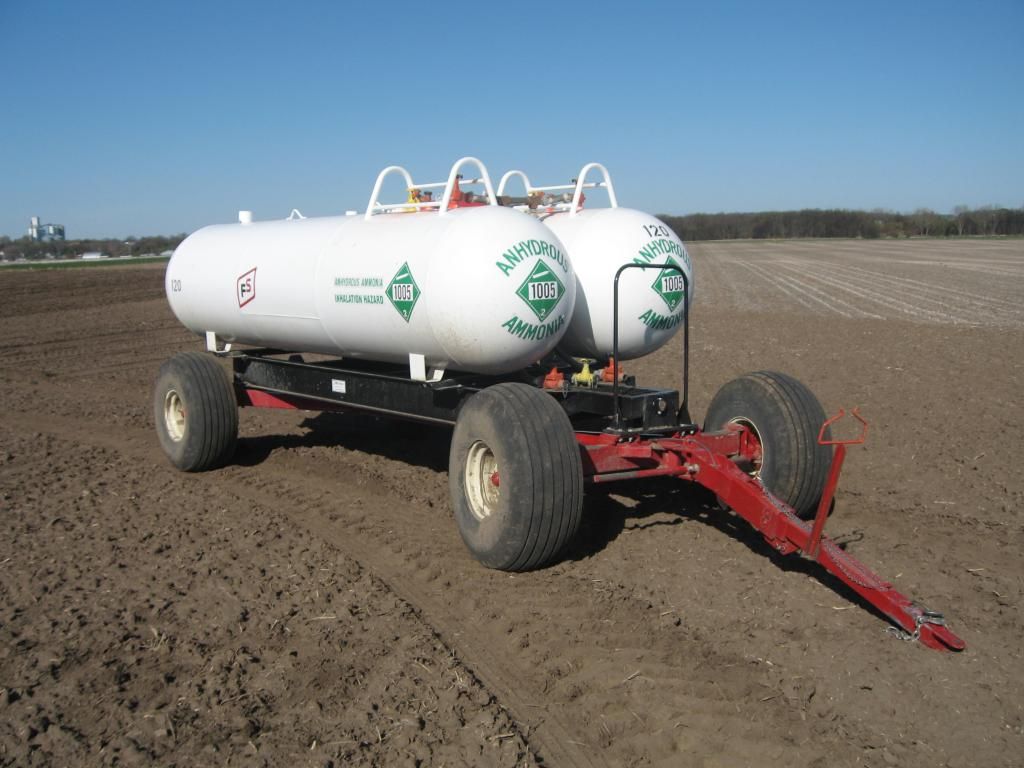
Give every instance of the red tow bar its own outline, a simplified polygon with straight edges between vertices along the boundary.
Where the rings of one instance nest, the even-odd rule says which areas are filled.
[[[862,425],[860,437],[850,440],[824,440],[825,429],[847,414],[842,411],[822,425],[818,443],[836,446],[822,499],[812,526],[798,517],[792,509],[768,491],[758,479],[740,469],[735,460],[748,460],[750,441],[744,438],[745,429],[664,437],[622,437],[606,433],[577,433],[585,479],[594,483],[668,475],[700,484],[715,494],[736,513],[762,534],[767,542],[782,555],[798,553],[819,564],[894,622],[891,629],[902,639],[916,640],[933,649],[959,651],[965,647],[964,641],[948,629],[942,614],[921,607],[828,538],[823,531],[845,457],[846,446],[863,443],[867,433],[867,424],[855,408],[851,413]]]

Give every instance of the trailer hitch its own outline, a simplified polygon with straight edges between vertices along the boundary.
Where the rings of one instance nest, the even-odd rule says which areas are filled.
[[[732,458],[742,455],[743,430],[730,429],[724,432],[628,439],[608,433],[594,434],[577,433],[586,478],[595,484],[615,480],[669,475],[704,486],[761,534],[773,549],[781,555],[797,553],[817,563],[893,622],[890,631],[905,640],[916,640],[935,650],[963,651],[966,643],[949,629],[942,614],[921,607],[836,544],[823,531],[848,445],[864,443],[868,424],[855,408],[850,414],[863,425],[859,437],[849,440],[824,440],[825,429],[846,415],[843,411],[825,423],[819,433],[819,442],[836,446],[824,493],[812,524],[799,518],[794,510],[767,490],[759,479],[742,470]]]
[[[817,562],[891,620],[901,636],[938,650],[963,650],[965,642],[949,630],[941,614],[922,608],[832,541],[821,530],[832,499],[823,498],[813,525],[801,519],[785,504],[770,493],[758,480],[746,474],[733,462],[711,454],[705,449],[695,450],[688,445],[684,449],[688,462],[700,466],[700,472],[680,476],[695,481],[715,492],[728,505],[763,535],[780,554],[798,553]],[[834,493],[846,443],[837,441],[837,454],[834,458],[829,482]],[[683,442],[699,443],[699,436],[685,438]]]

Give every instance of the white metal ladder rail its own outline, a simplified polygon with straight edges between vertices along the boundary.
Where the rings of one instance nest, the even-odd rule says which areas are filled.
[[[378,214],[397,212],[408,212],[423,209],[437,209],[438,215],[445,215],[449,208],[459,172],[465,164],[475,164],[479,172],[479,178],[462,179],[462,184],[483,184],[486,192],[487,204],[494,206],[498,204],[492,183],[486,168],[480,160],[474,157],[466,156],[456,161],[451,168],[447,181],[418,184],[414,184],[411,176],[405,168],[395,165],[387,167],[381,171],[375,182],[365,214],[366,221]],[[407,190],[445,188],[440,201],[409,202],[381,204],[378,200],[384,179],[393,172],[401,175],[405,182]]]
[[[537,192],[560,191],[573,190],[572,202],[559,202],[546,206],[538,212],[542,213],[561,212],[568,211],[572,217],[581,209],[581,201],[584,189],[603,188],[607,190],[610,208],[618,208],[617,198],[607,169],[600,163],[592,162],[584,165],[576,179],[568,184],[540,186],[532,186],[528,178],[524,172],[517,169],[509,170],[500,179],[497,192],[498,196],[502,196],[509,181],[514,177],[518,177],[522,179],[528,195]],[[585,181],[591,170],[598,170],[603,176],[603,181],[589,182]],[[512,206],[517,210],[530,210],[528,205]]]

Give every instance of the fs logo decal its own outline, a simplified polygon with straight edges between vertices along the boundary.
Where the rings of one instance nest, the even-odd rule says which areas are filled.
[[[255,267],[237,278],[236,293],[239,308],[244,307],[254,299],[256,295],[256,268]]]

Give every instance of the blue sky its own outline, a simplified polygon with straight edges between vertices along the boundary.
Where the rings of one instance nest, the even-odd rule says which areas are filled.
[[[622,204],[658,213],[834,207],[950,210],[955,204],[1024,206],[1024,2],[697,3],[681,2],[303,2],[0,2],[0,235],[21,236],[31,214],[66,225],[69,237],[171,234],[234,219],[238,209],[253,209],[256,218],[282,218],[295,206],[310,216],[364,208],[376,173],[387,164],[404,164],[417,179],[438,180],[462,154],[478,155],[496,179],[511,166],[525,169],[535,184],[565,182],[588,160],[608,165]]]

